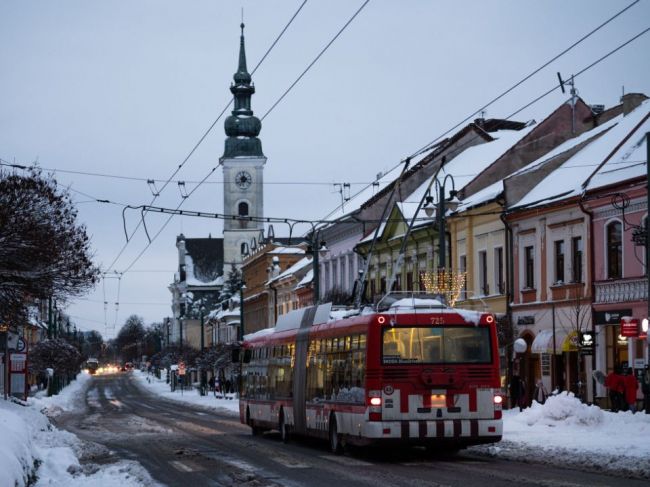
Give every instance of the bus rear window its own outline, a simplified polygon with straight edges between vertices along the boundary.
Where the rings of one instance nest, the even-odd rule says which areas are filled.
[[[394,327],[384,329],[382,357],[383,364],[455,364],[466,363],[487,364],[492,362],[490,331],[488,327]]]

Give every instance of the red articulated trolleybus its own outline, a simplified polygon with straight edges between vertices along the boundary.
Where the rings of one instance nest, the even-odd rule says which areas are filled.
[[[331,304],[300,309],[281,316],[275,328],[262,330],[247,336],[243,344],[240,410],[240,420],[251,427],[254,435],[270,430],[279,430],[283,441],[291,434],[328,438],[332,452],[340,453],[344,445],[391,444],[420,445],[454,451],[470,445],[497,442],[502,438],[502,402],[495,320],[493,314],[449,308],[437,299],[387,297],[383,307],[339,319],[330,318]]]

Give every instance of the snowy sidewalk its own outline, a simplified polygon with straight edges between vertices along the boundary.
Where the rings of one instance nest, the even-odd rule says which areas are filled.
[[[195,405],[230,413],[234,415],[239,415],[239,401],[234,394],[228,395],[231,399],[222,398],[218,398],[211,392],[204,396],[200,396],[196,389],[186,389],[182,392],[179,387],[175,392],[171,392],[169,384],[166,383],[164,379],[158,379],[153,375],[149,375],[136,369],[132,374],[143,388],[155,394],[170,400],[188,404]]]
[[[81,464],[79,458],[88,447],[76,435],[53,427],[44,412],[54,415],[73,409],[75,402],[80,399],[92,378],[87,374],[79,374],[77,379],[67,386],[58,396],[29,398],[26,406],[9,401],[0,400],[0,473],[0,487],[22,487],[26,485],[80,487],[102,486],[109,487],[116,486],[125,487],[148,486],[156,485],[146,471],[136,462],[122,461],[109,465]]]
[[[650,414],[624,412],[614,413],[581,403],[572,393],[562,393],[548,398],[544,405],[536,403],[519,413],[518,409],[504,411],[504,433],[502,442],[491,446],[475,447],[471,450],[501,458],[528,462],[543,463],[597,472],[604,472],[638,478],[650,478]]]

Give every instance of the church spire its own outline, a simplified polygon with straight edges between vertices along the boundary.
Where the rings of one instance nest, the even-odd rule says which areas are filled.
[[[244,26],[242,21],[238,69],[233,78],[233,83],[229,89],[234,96],[234,108],[231,115],[226,120],[224,125],[227,138],[225,142],[224,158],[239,157],[263,157],[261,142],[258,137],[261,130],[261,121],[253,115],[251,107],[251,97],[255,90],[251,76],[247,71],[245,49]]]

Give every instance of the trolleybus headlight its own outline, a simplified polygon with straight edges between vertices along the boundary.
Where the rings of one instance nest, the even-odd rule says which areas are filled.
[[[495,405],[501,405],[503,401],[503,397],[499,395],[495,395],[493,399]]]
[[[377,322],[380,324],[384,324],[386,322],[386,318],[384,316],[380,316],[377,318]]]
[[[492,324],[495,320],[494,316],[490,314],[486,317],[486,321],[488,324]]]
[[[373,406],[381,406],[382,399],[379,397],[373,397],[371,398],[370,399],[370,405]]]

